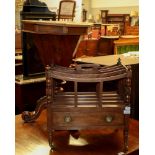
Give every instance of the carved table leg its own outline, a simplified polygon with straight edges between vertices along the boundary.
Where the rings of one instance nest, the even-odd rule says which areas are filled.
[[[124,133],[124,152],[125,154],[128,150],[128,131],[129,133],[128,129],[129,125],[128,122],[129,124],[128,120],[129,118],[128,117],[130,116],[126,115],[125,116],[125,120],[126,118],[125,122]]]
[[[41,98],[37,101],[37,105],[36,106],[35,111],[31,112],[27,111],[24,111],[22,114],[22,119],[26,122],[32,122],[36,120],[40,115],[43,109],[44,110],[46,107],[47,109],[47,101],[46,96],[45,96]]]
[[[125,122],[124,127],[124,152],[126,153],[128,150],[128,140],[129,124],[129,119],[131,111],[130,103],[131,91],[131,75],[132,77],[131,72],[132,74],[131,69],[131,67],[129,66],[127,66],[129,73],[128,71],[128,76],[125,81],[126,86],[125,89],[125,103],[126,107],[125,105],[124,116],[124,124]]]
[[[55,147],[53,143],[53,137],[54,131],[52,130],[53,131],[49,131],[49,145],[51,149],[51,151],[52,153],[55,149]]]

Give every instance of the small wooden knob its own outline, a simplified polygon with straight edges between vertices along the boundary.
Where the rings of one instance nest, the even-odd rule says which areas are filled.
[[[113,121],[113,116],[109,115],[105,117],[106,122],[109,123]]]
[[[72,119],[71,116],[65,116],[64,118],[64,122],[69,123],[73,120]]]

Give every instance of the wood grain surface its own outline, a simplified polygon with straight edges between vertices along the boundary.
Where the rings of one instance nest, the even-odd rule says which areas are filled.
[[[67,131],[55,131],[54,138],[54,143],[57,149],[53,152],[50,152],[50,148],[48,142],[47,126],[46,115],[46,111],[45,109],[36,122],[32,123],[24,123],[21,117],[21,115],[17,115],[16,118],[16,139],[15,143],[16,151],[16,155],[116,155],[120,152],[121,152],[123,145],[123,135],[122,130],[115,131],[106,129],[107,130],[83,130],[78,132],[71,136],[69,132]],[[130,154],[135,151],[138,150],[139,146],[139,127],[138,122],[134,120],[130,120],[129,141],[129,149],[128,154]],[[77,135],[78,137],[80,133],[80,138],[75,138]],[[135,154],[133,155],[137,155],[139,154]]]
[[[103,65],[110,65],[108,66],[112,65],[117,64],[117,62],[119,58],[121,59],[121,63],[124,65],[128,65],[139,64],[139,57],[135,56],[125,56],[122,54],[118,54],[114,55],[100,56],[93,57],[77,58],[73,60],[76,61],[86,63],[91,63]]]

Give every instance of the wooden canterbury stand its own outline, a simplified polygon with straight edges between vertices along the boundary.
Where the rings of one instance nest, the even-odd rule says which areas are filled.
[[[124,152],[127,152],[128,148],[128,123],[130,111],[130,104],[131,82],[131,70],[129,66],[127,70],[123,65],[116,65],[103,67],[96,65],[83,64],[85,65],[78,65],[74,68],[70,68],[57,66],[50,66],[46,67],[46,82],[47,104],[47,118],[49,137],[49,142],[51,149],[54,149],[53,138],[54,130],[76,130],[89,129],[120,128],[124,128]],[[67,85],[68,80],[69,81],[74,83],[74,91],[70,92],[64,92],[66,91],[58,92],[56,90],[57,84],[57,80],[65,80]],[[96,83],[96,92],[78,92],[78,83],[82,83],[80,82],[91,83],[89,84]],[[115,79],[118,84],[118,89],[115,91],[104,92],[103,89],[105,81],[111,81]]]

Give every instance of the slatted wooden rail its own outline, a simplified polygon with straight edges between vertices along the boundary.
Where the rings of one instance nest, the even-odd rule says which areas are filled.
[[[64,67],[55,65],[47,66],[46,69],[46,83],[47,105],[48,114],[47,118],[49,135],[49,143],[52,149],[54,149],[53,138],[54,130],[73,130],[94,129],[115,128],[124,128],[124,152],[127,152],[128,142],[128,122],[130,111],[130,104],[131,82],[131,67],[125,67],[121,64],[117,64],[112,66],[103,66],[91,64],[83,64],[81,65],[77,65],[73,68]],[[57,83],[61,80],[65,80],[67,85],[68,81],[74,83],[73,91],[69,92],[63,91],[56,91],[58,85]],[[94,92],[86,92],[88,91],[80,92],[78,90],[78,84],[81,83],[95,83],[96,87]],[[117,90],[111,91],[104,91],[104,82],[108,81],[116,81],[118,84]]]

